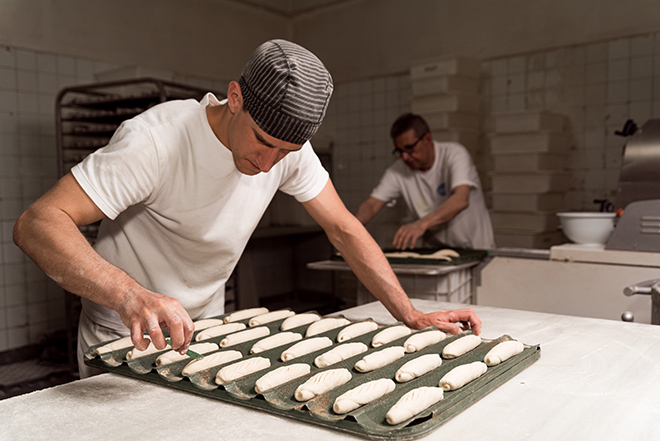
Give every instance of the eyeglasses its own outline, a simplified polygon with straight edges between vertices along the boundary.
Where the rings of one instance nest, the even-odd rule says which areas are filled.
[[[396,154],[401,155],[405,153],[411,154],[415,148],[418,143],[425,137],[428,132],[424,132],[414,143],[407,145],[406,145],[401,148],[395,147],[392,152],[393,156],[394,155]]]

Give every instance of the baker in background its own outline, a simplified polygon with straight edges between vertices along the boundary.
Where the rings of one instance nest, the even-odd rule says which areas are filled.
[[[201,101],[183,100],[164,102],[121,124],[108,145],[89,155],[19,217],[14,229],[14,241],[48,275],[66,290],[83,297],[78,339],[78,359],[82,378],[97,373],[81,361],[88,347],[130,334],[136,349],[146,350],[150,338],[157,350],[167,347],[161,328],[170,332],[172,348],[182,353],[188,349],[194,332],[194,320],[224,313],[224,287],[257,224],[278,189],[296,198],[325,232],[366,287],[383,303],[393,317],[418,330],[433,325],[447,332],[459,333],[457,321],[479,333],[481,322],[471,308],[422,314],[413,307],[380,249],[359,221],[346,209],[309,141],[321,124],[333,89],[332,77],[317,57],[298,45],[282,40],[271,40],[258,47],[248,61],[239,80],[229,83],[227,99],[221,102],[210,92]],[[92,249],[77,228],[102,219],[97,241]]]
[[[401,158],[386,170],[379,184],[359,207],[356,217],[365,225],[390,201],[402,196],[415,221],[401,226],[394,235],[393,244],[396,249],[413,248],[421,237],[429,247],[445,246],[470,249],[491,249],[495,247],[493,230],[476,168],[466,148],[458,143],[434,141],[427,123],[421,116],[409,113],[400,116],[393,124],[390,133],[395,147],[393,152]]]

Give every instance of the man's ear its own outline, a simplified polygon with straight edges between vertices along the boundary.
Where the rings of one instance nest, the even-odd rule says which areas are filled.
[[[231,113],[235,113],[241,109],[243,101],[240,86],[237,81],[231,81],[228,86],[227,99],[228,107]]]

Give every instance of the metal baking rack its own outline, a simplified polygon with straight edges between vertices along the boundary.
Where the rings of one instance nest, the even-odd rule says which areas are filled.
[[[244,358],[199,372],[189,377],[182,377],[181,372],[190,359],[155,368],[154,361],[164,351],[126,362],[124,357],[130,348],[94,357],[94,350],[105,343],[90,348],[86,354],[86,364],[112,372],[199,395],[229,402],[370,439],[405,441],[419,438],[437,429],[446,421],[464,410],[535,362],[540,356],[540,345],[525,345],[523,352],[496,366],[489,367],[485,374],[457,390],[445,392],[442,400],[409,420],[397,425],[389,425],[384,418],[387,412],[407,391],[424,386],[438,386],[439,380],[450,370],[459,365],[483,360],[487,352],[497,343],[513,339],[506,334],[496,339],[482,342],[480,346],[455,359],[444,359],[440,367],[422,376],[405,383],[397,383],[394,391],[375,401],[343,415],[336,414],[331,407],[339,395],[364,383],[380,378],[394,378],[395,372],[405,363],[421,355],[441,352],[446,345],[471,331],[448,337],[444,340],[415,353],[407,354],[401,359],[374,371],[362,373],[354,369],[354,364],[367,354],[392,346],[400,346],[409,336],[402,337],[376,349],[371,346],[373,336],[385,328],[396,325],[381,326],[377,329],[348,341],[366,343],[369,351],[324,368],[317,368],[313,362],[316,357],[337,345],[337,337],[343,326],[315,336],[327,336],[333,341],[334,345],[283,363],[279,357],[283,351],[297,342],[291,343],[253,355],[248,352],[257,339],[219,350],[239,350]],[[321,370],[347,368],[353,376],[349,382],[306,402],[298,402],[293,397],[295,389],[309,378]],[[271,370],[292,363],[308,363],[311,367],[311,373],[260,394],[254,390],[255,381]],[[215,383],[216,374],[223,366],[255,356],[270,358],[271,364],[269,368],[220,386]],[[278,332],[282,320],[266,324],[273,335]],[[308,324],[288,331],[301,333],[304,337]],[[225,336],[220,336],[203,341],[219,343]]]

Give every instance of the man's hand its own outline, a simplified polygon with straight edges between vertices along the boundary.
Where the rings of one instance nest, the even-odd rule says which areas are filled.
[[[395,248],[404,250],[408,248],[412,249],[419,238],[421,238],[427,229],[422,225],[420,221],[415,222],[403,225],[398,229],[393,238],[393,244]]]
[[[423,329],[430,326],[435,326],[441,331],[452,334],[457,334],[465,330],[471,329],[476,335],[480,335],[481,325],[481,321],[475,312],[468,307],[463,309],[438,311],[429,313],[423,313],[417,310],[413,313],[411,318],[407,319],[405,324],[410,327],[416,329]],[[460,323],[462,327],[457,324]]]
[[[178,301],[170,297],[144,290],[146,292],[132,293],[123,300],[118,310],[123,322],[131,331],[132,342],[138,350],[145,350],[149,344],[149,340],[143,336],[146,331],[157,349],[164,349],[167,344],[161,329],[169,330],[172,349],[176,350],[183,354],[189,349],[194,330],[193,322],[187,312]]]

